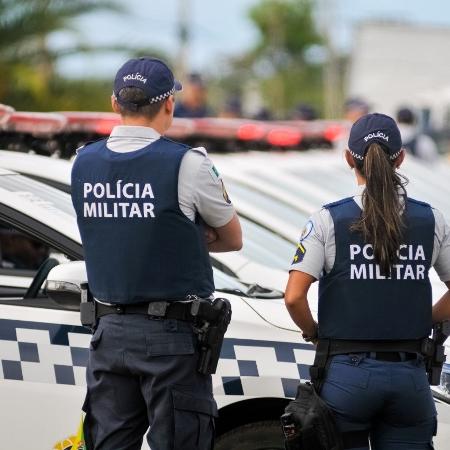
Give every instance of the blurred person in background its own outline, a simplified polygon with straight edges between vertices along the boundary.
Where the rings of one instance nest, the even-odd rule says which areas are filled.
[[[257,110],[257,111],[252,117],[253,120],[270,121],[274,119],[273,114],[269,108],[265,106],[264,106]]]
[[[240,97],[236,95],[232,95],[227,98],[221,111],[219,114],[219,117],[224,118],[241,118],[243,114],[242,113],[242,103]]]
[[[207,104],[207,87],[205,82],[199,73],[191,73],[188,77],[187,82],[183,84],[183,90],[182,99],[176,102],[175,106],[174,117],[187,118],[196,118],[209,117],[214,114]]]
[[[397,112],[396,116],[402,139],[403,145],[407,152],[426,161],[435,161],[439,155],[436,143],[429,135],[423,133],[417,123],[417,119],[416,115],[412,109],[408,107],[402,107]]]
[[[311,121],[314,120],[318,119],[318,113],[316,109],[311,105],[307,103],[299,103],[294,109],[291,115],[290,119],[295,120]]]
[[[368,114],[370,109],[369,104],[363,99],[359,97],[354,97],[346,100],[344,104],[344,119],[347,120],[353,124],[355,122],[364,115]]]
[[[405,189],[406,181],[397,172],[405,157],[399,129],[391,117],[376,113],[363,116],[352,126],[345,156],[348,166],[355,171],[357,185],[355,195],[326,205],[311,216],[303,231],[291,267],[285,298],[287,308],[293,320],[303,332],[304,339],[317,343],[316,357],[311,372],[311,378],[319,394],[333,412],[344,442],[344,448],[363,450],[371,450],[427,450],[433,448],[432,440],[437,428],[436,411],[427,377],[422,349],[431,332],[432,324],[450,319],[450,229],[441,213],[427,204],[409,197]],[[448,289],[441,299],[433,306],[428,272],[432,266]],[[313,318],[308,302],[308,292],[311,284],[319,279],[318,324]]]

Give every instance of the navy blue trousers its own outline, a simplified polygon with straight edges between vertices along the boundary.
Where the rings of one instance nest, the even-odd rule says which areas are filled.
[[[91,341],[87,373],[87,395],[83,409],[86,413],[85,426],[85,435],[89,450],[140,450],[144,435],[148,429],[147,440],[151,450],[211,450],[213,445],[214,418],[217,414],[217,407],[213,398],[211,376],[200,375],[196,369],[198,354],[195,343],[195,336],[189,323],[173,320],[153,320],[144,315],[132,314],[111,314],[101,318]]]
[[[339,429],[343,432],[354,431],[366,431],[372,450],[424,450],[433,449],[432,439],[436,432],[436,411],[423,362],[420,358],[401,362],[391,362],[381,361],[366,357],[366,355],[340,355],[333,357],[320,395],[334,411]],[[369,450],[368,441],[366,445],[358,447],[354,450]]]

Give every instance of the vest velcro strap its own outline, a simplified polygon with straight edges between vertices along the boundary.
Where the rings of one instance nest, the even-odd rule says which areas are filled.
[[[424,340],[387,341],[374,341],[338,340],[330,340],[328,354],[331,356],[342,354],[372,352],[395,352],[418,353],[424,353],[424,349],[423,346]]]
[[[146,315],[152,318],[163,319],[172,319],[193,322],[197,319],[191,314],[192,301],[156,301],[144,303],[126,305],[122,304],[106,305],[102,303],[96,302],[96,319],[109,314],[141,314]]]

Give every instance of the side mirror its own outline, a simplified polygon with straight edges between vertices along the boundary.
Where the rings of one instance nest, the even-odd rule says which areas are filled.
[[[85,263],[84,261],[75,261],[61,264],[55,267],[50,271],[46,281],[45,290],[49,298],[50,298],[58,304],[70,309],[79,310],[81,298],[81,292],[80,285],[87,282],[87,275]]]

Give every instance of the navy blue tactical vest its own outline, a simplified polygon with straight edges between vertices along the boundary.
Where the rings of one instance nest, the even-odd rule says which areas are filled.
[[[393,267],[390,278],[383,277],[374,259],[372,246],[365,243],[361,234],[350,230],[350,226],[360,217],[362,211],[351,197],[325,206],[330,213],[334,223],[336,248],[335,263],[330,272],[322,277],[319,282],[319,338],[359,340],[392,340],[419,339],[429,335],[432,324],[431,311],[432,305],[431,286],[428,275],[432,257],[434,237],[434,215],[430,206],[424,203],[411,199],[406,200],[403,242],[400,247],[398,261]]]
[[[183,299],[190,294],[206,297],[214,291],[212,269],[202,226],[189,220],[179,208],[178,195],[178,177],[181,160],[190,147],[162,138],[137,151],[125,153],[114,152],[108,149],[104,140],[90,144],[81,150],[75,161],[72,172],[72,199],[76,212],[85,255],[89,286],[95,298],[112,303],[135,303],[157,299]]]

